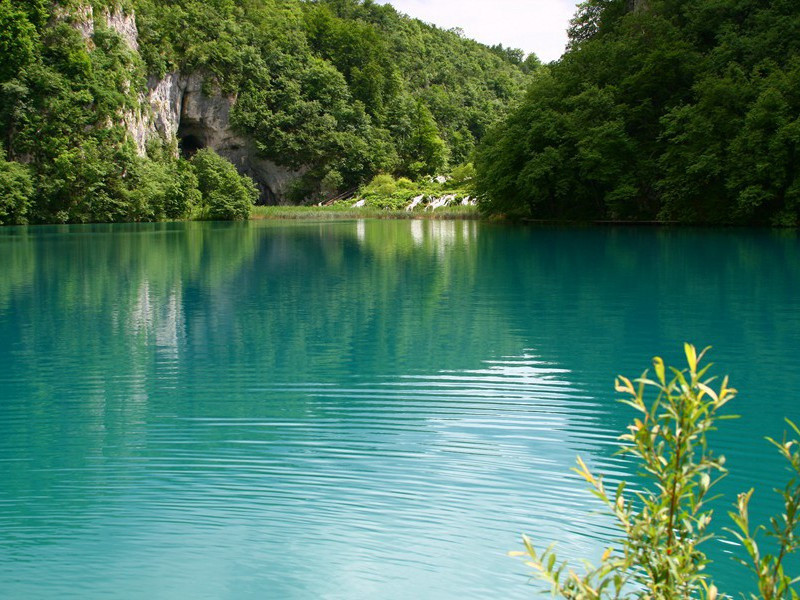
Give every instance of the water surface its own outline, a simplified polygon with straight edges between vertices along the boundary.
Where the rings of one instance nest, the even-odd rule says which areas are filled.
[[[564,557],[597,557],[615,534],[570,469],[578,454],[612,479],[630,475],[632,466],[613,456],[615,440],[632,415],[614,400],[613,375],[637,376],[657,353],[677,363],[683,341],[714,346],[713,360],[742,392],[730,410],[744,417],[724,424],[713,442],[730,460],[718,520],[738,492],[755,484],[754,519],[777,508],[771,489],[785,480],[784,468],[762,437],[782,435],[784,415],[799,420],[797,352],[800,347],[800,242],[795,232],[638,229],[523,229],[468,222],[348,222],[326,223],[169,224],[0,229],[0,596],[11,598],[531,598],[526,567],[505,556],[524,531],[543,543],[556,540]],[[746,589],[748,580],[730,561],[731,545],[713,544],[714,571],[728,592]]]

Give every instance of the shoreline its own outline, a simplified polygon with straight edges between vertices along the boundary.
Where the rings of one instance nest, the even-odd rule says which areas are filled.
[[[284,205],[280,206],[254,206],[249,217],[237,222],[266,221],[337,221],[366,219],[375,220],[463,220],[480,221],[491,224],[499,224],[533,228],[619,228],[710,229],[740,229],[800,232],[800,227],[764,224],[702,223],[690,223],[674,221],[578,220],[557,219],[510,218],[500,215],[485,215],[475,206],[461,206],[441,207],[434,211],[394,209],[371,207],[309,206]],[[20,225],[0,225],[0,230],[34,227],[50,227],[88,225],[126,225],[168,223],[235,222],[187,218],[174,220],[67,223],[39,223]]]
[[[427,220],[481,220],[482,216],[479,210],[474,206],[441,207],[435,211],[412,211],[363,207],[356,208],[350,207],[342,208],[338,207],[300,206],[255,206],[252,211],[249,220],[253,221],[266,220],[341,220],[364,219]]]

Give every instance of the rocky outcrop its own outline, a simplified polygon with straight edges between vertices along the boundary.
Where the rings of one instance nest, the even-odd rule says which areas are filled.
[[[113,11],[105,10],[104,16],[107,27],[113,30],[124,40],[131,50],[138,52],[139,48],[138,37],[138,29],[136,24],[135,15],[133,11],[129,14],[125,14],[121,8],[117,7]]]
[[[139,93],[139,109],[122,111],[119,117],[121,123],[128,131],[140,155],[144,155],[149,141],[155,137],[160,137],[168,142],[177,141],[179,150],[189,156],[201,148],[210,148],[233,163],[239,172],[250,176],[258,185],[263,203],[278,203],[286,198],[291,182],[301,175],[303,171],[291,170],[260,157],[253,141],[234,131],[230,123],[230,113],[236,101],[235,95],[224,94],[217,86],[207,84],[208,76],[199,72],[191,73],[171,72],[162,77],[149,77],[146,90]],[[117,33],[133,52],[139,51],[138,30],[134,12],[127,14],[118,6],[113,11],[103,10],[103,17],[106,26]],[[55,16],[69,22],[84,38],[91,48],[95,28],[95,17],[91,5],[83,5]]]
[[[206,76],[202,73],[184,74],[173,72],[162,78],[149,78],[147,102],[152,112],[152,123],[143,130],[132,131],[134,140],[153,132],[168,140],[177,139],[181,151],[187,156],[201,148],[211,148],[234,164],[240,172],[253,178],[260,190],[262,201],[269,203],[281,202],[288,193],[291,182],[303,173],[282,167],[269,160],[259,157],[254,142],[232,130],[230,122],[230,113],[236,101],[236,96],[223,94],[218,88],[207,94]]]
[[[92,38],[95,32],[95,20],[93,8],[89,3],[72,8],[56,7],[54,15],[55,20],[68,22],[75,30],[79,32],[89,46],[93,47]],[[103,15],[106,27],[116,32],[134,52],[138,52],[139,48],[138,39],[138,30],[135,18],[135,13],[125,14],[122,8],[118,7],[111,11],[105,8]]]
[[[94,20],[93,9],[91,5],[81,5],[72,9],[68,9],[60,6],[55,8],[54,13],[54,19],[59,22],[68,22],[75,30],[79,32],[88,45],[92,45],[92,37],[94,34]]]
[[[148,103],[151,110],[153,128],[165,138],[170,140],[176,138],[180,120],[184,87],[182,83],[182,77],[180,73],[175,72],[166,74],[163,78],[159,78],[151,76],[148,81]]]

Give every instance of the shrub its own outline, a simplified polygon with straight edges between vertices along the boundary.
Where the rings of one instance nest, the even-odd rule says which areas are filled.
[[[7,161],[0,157],[0,225],[17,224],[27,224],[27,214],[32,201],[33,185],[30,173],[26,166],[12,161]]]
[[[167,187],[163,196],[162,213],[166,219],[177,219],[185,217],[191,210],[195,206],[202,202],[202,195],[198,188],[198,179],[191,164],[183,160],[177,160],[172,166],[173,179]]]
[[[459,186],[471,181],[475,177],[476,173],[474,165],[470,162],[456,167],[452,170],[451,175],[450,184],[453,186]]]
[[[136,173],[135,186],[130,196],[129,204],[133,207],[139,207],[141,219],[148,220],[179,219],[186,217],[194,206],[199,205],[201,201],[201,195],[198,189],[198,181],[191,164],[184,160],[157,161],[148,159],[140,159]]]
[[[552,546],[541,552],[524,536],[525,550],[509,554],[525,557],[555,596],[572,599],[630,598],[660,600],[683,598],[701,598],[711,600],[722,596],[704,569],[709,561],[700,546],[713,537],[709,529],[712,512],[706,505],[709,490],[725,474],[724,457],[714,455],[708,447],[706,437],[721,417],[719,410],[737,394],[726,377],[715,391],[711,386],[714,378],[705,377],[710,366],[699,367],[705,351],[698,356],[694,347],[686,343],[685,350],[688,368],[680,371],[671,367],[669,380],[662,358],[654,358],[655,379],[649,378],[647,372],[633,382],[623,376],[617,379],[616,390],[624,395],[622,402],[634,408],[639,415],[621,438],[621,453],[632,455],[641,465],[645,485],[635,495],[625,494],[625,481],[612,493],[606,489],[602,478],[592,474],[579,457],[576,472],[590,484],[592,493],[601,500],[622,532],[621,549],[608,548],[597,567],[588,564],[583,575],[570,570],[567,563],[559,563]],[[778,556],[761,554],[755,539],[764,528],[751,529],[747,509],[753,491],[739,495],[736,513],[729,513],[737,529],[729,530],[747,551],[749,560],[739,561],[755,573],[761,597],[767,600],[799,597],[790,587],[795,581],[783,571],[783,559],[799,547],[793,534],[800,520],[800,451],[796,439],[779,443],[770,440],[788,461],[795,475],[782,492],[785,513],[781,517],[772,519],[769,535],[779,542]],[[649,403],[645,400],[645,391],[655,390],[655,399]],[[790,424],[799,437],[800,431]]]
[[[293,204],[310,204],[314,202],[318,192],[318,180],[314,173],[310,172],[295,178],[290,182],[287,195],[287,199]]]
[[[76,147],[61,150],[45,163],[38,165],[37,196],[40,200],[36,218],[46,222],[52,221],[77,223],[151,220],[147,199],[133,191],[137,180],[135,173],[142,164],[132,143],[115,143],[109,139],[100,141],[90,137]],[[123,135],[120,129],[115,127],[114,134]]]
[[[338,170],[330,169],[322,179],[320,183],[320,190],[322,195],[327,198],[335,196],[343,186],[344,182],[342,174]]]
[[[250,178],[239,174],[231,163],[210,149],[206,148],[197,152],[192,160],[195,170],[201,195],[201,213],[200,218],[211,220],[243,220],[248,218],[253,205],[258,196],[258,190]]]
[[[396,180],[397,188],[404,191],[411,190],[415,189],[415,183],[410,179],[405,177],[401,177]]]
[[[392,196],[397,190],[397,183],[391,175],[387,174],[380,174],[375,176],[367,186],[363,190],[363,195],[374,195],[384,197]]]
[[[407,198],[403,195],[394,195],[390,196],[371,196],[366,199],[366,207],[388,210],[399,210],[404,209],[408,202]]]

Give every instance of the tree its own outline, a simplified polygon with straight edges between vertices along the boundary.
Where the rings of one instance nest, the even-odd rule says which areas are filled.
[[[466,161],[486,128],[502,116],[522,89],[526,76],[515,52],[497,54],[481,44],[399,14],[390,6],[362,0],[126,0],[121,6],[136,22],[139,43],[136,52],[102,17],[106,1],[91,2],[94,17],[73,2],[0,0],[0,125],[3,157],[26,164],[34,186],[28,217],[32,222],[83,222],[180,218],[195,205],[190,166],[166,152],[140,157],[141,148],[131,144],[130,124],[150,122],[149,80],[177,72],[203,77],[205,92],[234,98],[229,124],[261,157],[302,173],[298,196],[304,199],[337,189],[354,189],[377,174],[430,174],[442,171],[450,155],[458,163]]]
[[[201,218],[211,220],[242,220],[248,218],[253,205],[258,196],[258,191],[251,179],[238,173],[233,165],[210,149],[206,148],[198,151],[192,159],[192,163],[195,169],[201,198],[200,204]]]
[[[409,161],[408,170],[410,174],[416,176],[437,174],[447,166],[447,146],[439,135],[435,120],[427,106],[418,100],[411,118],[411,132],[405,144],[405,153]]]
[[[26,224],[28,212],[33,198],[33,184],[29,168],[18,163],[7,161],[0,156],[0,225]]]
[[[36,46],[38,41],[35,27],[28,19],[27,14],[18,6],[14,4],[9,0],[0,0],[0,58],[0,83],[7,81],[12,78],[17,76],[22,68],[34,59],[37,50]]]
[[[484,211],[539,218],[657,220],[682,222],[796,225],[800,220],[800,184],[796,167],[800,103],[796,93],[800,80],[800,38],[785,31],[800,31],[800,4],[785,1],[761,3],[750,0],[587,0],[579,6],[570,31],[570,49],[560,60],[536,71],[526,99],[480,145],[475,163]]]

